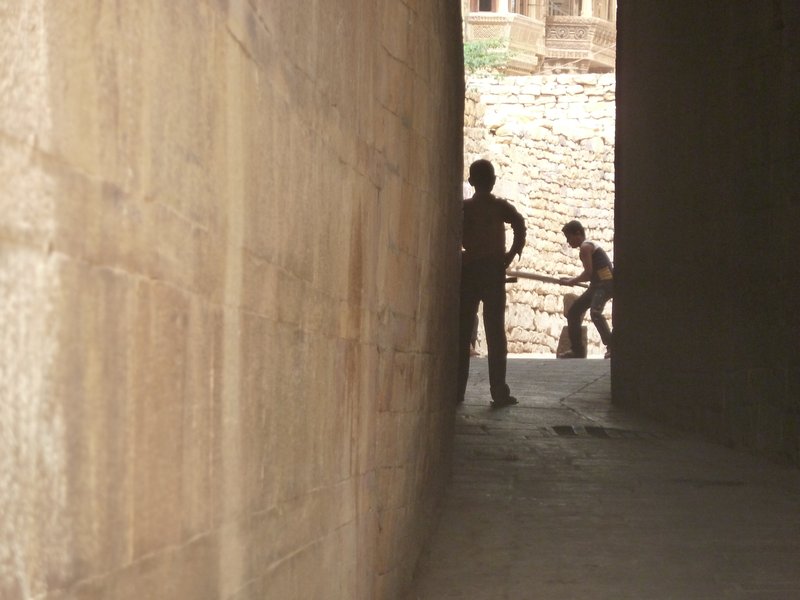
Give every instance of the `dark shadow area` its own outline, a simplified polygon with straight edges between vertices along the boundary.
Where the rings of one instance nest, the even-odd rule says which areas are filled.
[[[508,380],[520,405],[491,410],[486,359],[473,359],[465,403],[457,411],[453,477],[443,501],[439,522],[423,555],[409,600],[528,598],[558,599],[591,598],[665,599],[670,598],[792,598],[800,594],[800,572],[795,568],[800,549],[800,472],[750,455],[698,440],[610,404],[609,360],[514,359],[508,360]]]

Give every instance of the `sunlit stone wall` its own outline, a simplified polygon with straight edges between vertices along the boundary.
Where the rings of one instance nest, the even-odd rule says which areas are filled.
[[[290,3],[265,0],[131,2],[8,0],[0,11],[0,528],[0,599],[131,599],[396,598],[415,564],[446,470],[453,401],[453,353],[458,277],[463,94],[458,5],[423,1]]]
[[[578,252],[566,245],[561,229],[566,222],[576,218],[585,226],[588,238],[599,243],[613,259],[614,211],[615,75],[571,74],[544,76],[470,79],[468,86],[465,113],[465,169],[476,158],[488,158],[495,166],[498,178],[495,193],[510,200],[526,219],[528,241],[521,259],[512,265],[512,269],[556,277],[577,275],[581,270]],[[584,289],[523,279],[508,286],[506,325],[510,352],[555,355],[566,323],[564,312],[566,295],[583,293]],[[603,356],[606,350],[586,313],[589,355]],[[606,306],[606,316],[610,321],[613,301]],[[482,329],[478,343],[483,350]],[[464,192],[471,194],[473,190],[468,184]]]

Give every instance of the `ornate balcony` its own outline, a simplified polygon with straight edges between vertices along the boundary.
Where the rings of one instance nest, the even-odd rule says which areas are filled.
[[[505,71],[509,74],[531,74],[540,70],[546,53],[545,46],[545,24],[541,21],[513,13],[473,12],[466,15],[466,23],[465,40],[499,40],[508,51],[509,56]]]
[[[507,74],[528,74],[542,72],[609,72],[615,70],[616,52],[616,24],[608,20],[587,16],[550,15],[543,21],[514,13],[472,12],[465,16],[465,40],[498,40],[508,52],[508,61],[505,68]]]
[[[556,15],[547,17],[545,38],[546,48],[545,66],[555,71],[572,72],[606,72],[615,70],[616,52],[616,30],[615,23],[594,17],[588,17]]]

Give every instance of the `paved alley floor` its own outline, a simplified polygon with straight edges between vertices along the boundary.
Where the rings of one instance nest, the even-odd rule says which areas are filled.
[[[609,360],[509,359],[508,382],[520,405],[496,410],[490,410],[486,359],[473,359],[466,402],[457,410],[453,478],[443,502],[440,520],[423,554],[409,600],[467,600],[693,599],[800,600],[800,472],[662,427],[610,405]]]

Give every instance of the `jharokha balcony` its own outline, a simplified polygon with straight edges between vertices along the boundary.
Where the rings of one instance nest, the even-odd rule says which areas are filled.
[[[465,15],[465,40],[496,40],[509,55],[505,70],[509,74],[526,74],[546,72],[609,72],[614,70],[616,58],[616,23],[592,16],[548,15],[542,20],[511,12],[470,12]]]
[[[466,21],[465,40],[496,40],[500,42],[504,50],[508,51],[508,62],[505,69],[508,74],[529,74],[540,71],[545,57],[545,23],[526,16],[514,13],[474,12],[467,15]]]
[[[593,17],[553,15],[546,18],[546,47],[547,51],[546,62],[551,69],[556,70],[586,72],[614,71],[616,58],[616,23]]]

